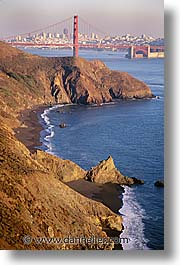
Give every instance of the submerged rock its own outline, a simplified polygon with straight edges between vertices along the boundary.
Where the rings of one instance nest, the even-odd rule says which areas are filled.
[[[60,123],[59,127],[62,128],[66,128],[68,126],[64,123]]]
[[[141,180],[134,177],[132,177],[132,179],[134,182],[134,184],[144,184],[144,180]]]
[[[160,180],[158,180],[153,184],[157,187],[164,187],[164,181]]]

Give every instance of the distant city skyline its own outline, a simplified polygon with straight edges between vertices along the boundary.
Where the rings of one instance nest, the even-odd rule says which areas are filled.
[[[164,0],[153,0],[149,1],[145,0],[99,0],[65,0],[67,1],[59,0],[33,0],[29,1],[17,0],[9,1],[11,0],[0,0],[0,37],[6,36],[8,35],[21,33],[33,30],[40,27],[55,23],[75,14],[77,14],[83,17],[92,24],[96,26],[96,25],[111,36],[127,34],[136,35],[146,34],[155,37],[164,37]]]

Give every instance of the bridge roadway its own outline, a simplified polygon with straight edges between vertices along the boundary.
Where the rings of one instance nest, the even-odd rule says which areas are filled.
[[[74,47],[73,43],[43,43],[25,42],[7,42],[11,45],[16,46],[20,46],[41,47]],[[133,46],[132,45],[128,45],[118,44],[117,45],[111,44],[85,44],[79,43],[78,46],[80,48],[97,48],[104,49],[102,48],[119,49],[127,49]],[[152,50],[164,51],[164,46],[150,46],[150,48]],[[133,45],[136,49],[137,50],[138,48],[141,49],[149,46],[150,45],[139,46]]]

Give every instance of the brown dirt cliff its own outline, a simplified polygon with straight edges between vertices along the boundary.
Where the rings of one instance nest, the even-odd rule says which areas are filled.
[[[94,236],[108,240],[107,231],[113,230],[120,233],[122,229],[122,221],[121,217],[115,214],[109,209],[102,204],[94,201],[83,196],[67,186],[60,180],[61,176],[67,179],[73,179],[73,174],[78,172],[83,175],[84,171],[71,162],[67,162],[60,159],[58,164],[62,166],[61,170],[53,172],[54,168],[51,162],[52,170],[41,163],[32,155],[26,147],[15,138],[11,129],[3,123],[0,118],[0,219],[0,249],[113,249],[114,242],[106,243],[93,244],[86,242],[82,242],[79,244],[64,243],[58,244],[37,243],[37,238],[47,237],[50,238],[72,238],[85,237],[90,240]],[[31,236],[32,241],[30,244],[24,236]],[[54,164],[57,164],[57,159],[54,157]]]

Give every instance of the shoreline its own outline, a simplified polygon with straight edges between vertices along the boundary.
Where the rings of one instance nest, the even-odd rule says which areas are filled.
[[[119,211],[123,205],[123,200],[122,200],[124,189],[123,187],[117,184],[110,183],[102,184],[92,183],[87,181],[83,179],[74,180],[66,183],[65,184],[74,190],[87,198],[100,202],[111,210],[115,213],[119,215]],[[42,146],[42,142],[40,140],[40,134],[44,129],[43,125],[40,122],[38,115],[42,114],[44,110],[49,107],[46,105],[41,105],[30,109],[24,110],[19,113],[19,119],[23,124],[19,127],[14,129],[15,134],[16,138],[24,144],[32,154],[38,149],[38,147]],[[115,234],[113,230],[108,232],[108,236],[112,237],[116,237],[121,234],[116,232]],[[115,245],[114,250],[122,250],[122,245]]]
[[[94,183],[87,181],[83,179],[79,179],[64,183],[76,191],[89,198],[97,201],[101,202],[109,208],[114,212],[118,214],[119,209],[122,208],[122,195],[124,191],[123,187],[117,184],[110,183],[102,184]],[[32,154],[40,147],[43,145],[41,141],[40,136],[41,131],[45,130],[38,117],[38,115],[42,114],[44,110],[51,106],[45,105],[41,105],[31,108],[33,109],[28,109],[24,110],[19,113],[19,119],[22,123],[21,126],[14,129],[15,137],[25,145]]]
[[[38,149],[38,147],[42,146],[42,144],[40,140],[40,134],[44,129],[39,120],[38,115],[39,115],[49,106],[45,105],[41,105],[34,107],[31,109],[27,109],[20,112],[18,118],[20,120],[21,124],[21,126],[14,129],[13,129],[15,133],[15,137],[20,141],[27,147],[29,151],[33,153],[34,152]]]

